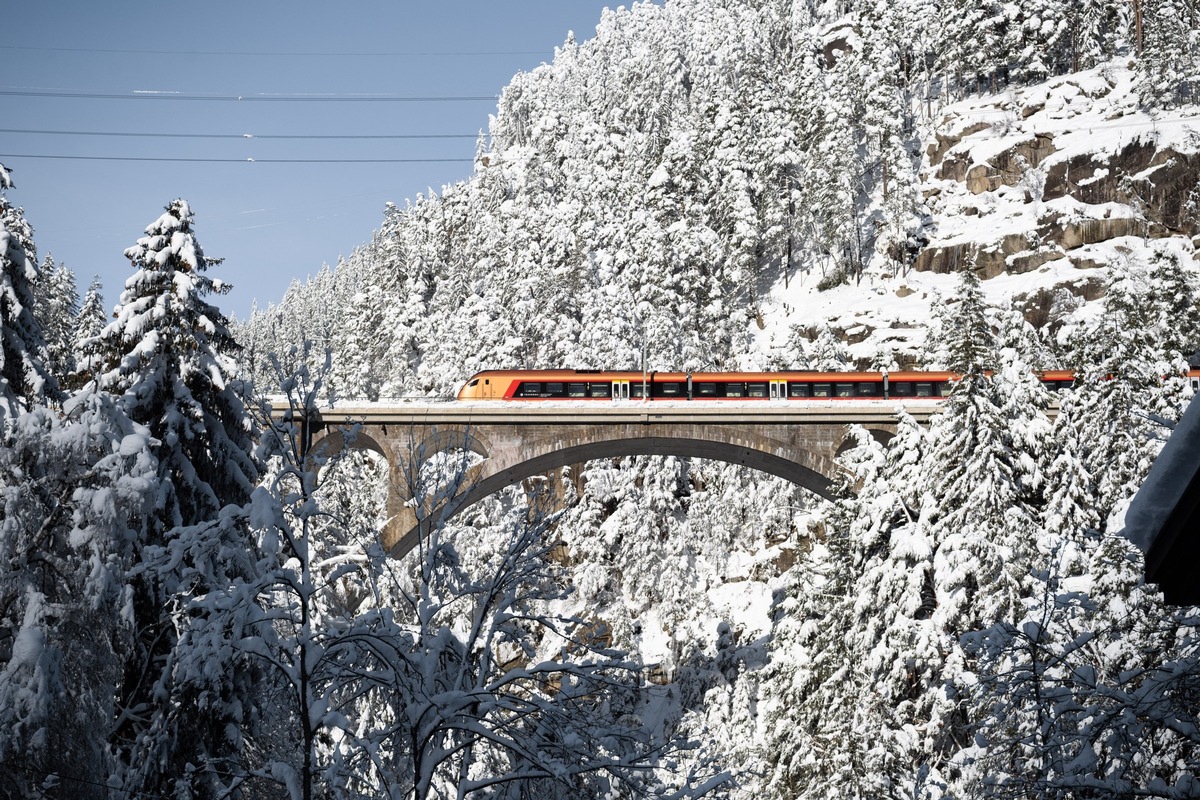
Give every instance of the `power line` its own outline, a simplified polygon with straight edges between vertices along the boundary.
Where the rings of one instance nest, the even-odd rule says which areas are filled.
[[[236,95],[200,94],[164,91],[139,91],[128,93],[110,93],[21,89],[0,89],[0,96],[40,97],[78,99],[159,100],[227,101],[244,102],[460,102],[497,101],[497,95],[479,96],[426,96],[347,94],[258,94]]]
[[[97,48],[44,47],[14,45],[2,45],[0,49],[48,52],[82,52],[116,54],[175,55],[217,56],[310,57],[430,57],[507,56],[546,55],[546,50],[527,51],[366,51],[344,52],[284,51],[223,51],[177,50],[123,49]]]
[[[100,156],[43,154],[0,154],[0,158],[13,159],[44,159],[100,161],[149,162],[197,163],[253,163],[292,164],[396,164],[419,163],[474,163],[474,158],[415,158],[324,159],[248,158],[244,159],[226,158],[188,158],[184,157]]]
[[[265,134],[222,134],[85,131],[0,128],[0,133],[113,137],[174,138],[215,139],[233,139],[248,140],[252,139],[289,140],[395,140],[418,139],[475,139],[479,134],[357,134],[353,135]]]

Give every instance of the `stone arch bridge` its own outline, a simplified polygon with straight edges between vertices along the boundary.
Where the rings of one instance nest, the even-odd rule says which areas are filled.
[[[897,424],[896,401],[857,400],[816,402],[557,402],[397,403],[319,409],[308,419],[304,435],[314,456],[348,447],[370,450],[384,457],[389,465],[388,515],[382,542],[392,555],[401,556],[413,549],[435,519],[445,519],[505,487],[561,467],[598,459],[638,455],[667,455],[718,460],[747,466],[783,478],[828,498],[836,471],[835,460],[853,424],[861,425],[882,441],[894,434]],[[430,494],[426,474],[439,458],[456,479]],[[939,406],[936,400],[904,405],[909,414],[924,425]]]

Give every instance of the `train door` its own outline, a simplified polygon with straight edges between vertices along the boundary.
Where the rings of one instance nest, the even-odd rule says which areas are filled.
[[[630,399],[630,380],[614,380],[613,385],[612,398],[614,401]]]
[[[786,380],[770,380],[769,397],[772,400],[785,400],[788,395],[788,389]]]

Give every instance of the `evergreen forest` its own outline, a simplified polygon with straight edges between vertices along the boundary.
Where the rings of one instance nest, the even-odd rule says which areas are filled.
[[[1200,8],[1194,0],[740,0],[667,0],[606,11],[592,38],[565,40],[551,63],[512,78],[478,144],[472,178],[385,209],[373,239],[240,321],[221,312],[225,264],[202,248],[203,222],[184,199],[150,199],[146,227],[124,252],[132,270],[114,306],[39,248],[8,168],[0,176],[0,798],[522,798],[1200,798],[1200,608],[1171,605],[1146,577],[1140,534],[1125,524],[1130,503],[1194,394],[1186,373],[1200,348],[1200,126]],[[664,371],[949,369],[961,376],[927,427],[904,413],[887,442],[850,427],[833,500],[731,463],[647,455],[575,465],[507,489],[439,524],[402,560],[383,552],[388,465],[355,447],[315,455],[305,448],[304,410],[341,404],[447,402],[472,373],[491,368],[645,369]],[[469,453],[430,457],[419,477],[436,493],[467,479]],[[1075,386],[1054,392],[1035,377],[1040,369],[1074,369]]]

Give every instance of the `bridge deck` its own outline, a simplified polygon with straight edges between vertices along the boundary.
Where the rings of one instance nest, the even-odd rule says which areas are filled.
[[[799,425],[826,424],[895,424],[897,408],[902,407],[919,422],[925,422],[943,405],[940,400],[912,401],[854,399],[822,401],[637,401],[429,402],[404,401],[393,403],[349,404],[318,408],[321,422],[325,424],[356,422],[372,425],[400,424],[407,425],[457,425],[668,424],[736,424]]]

